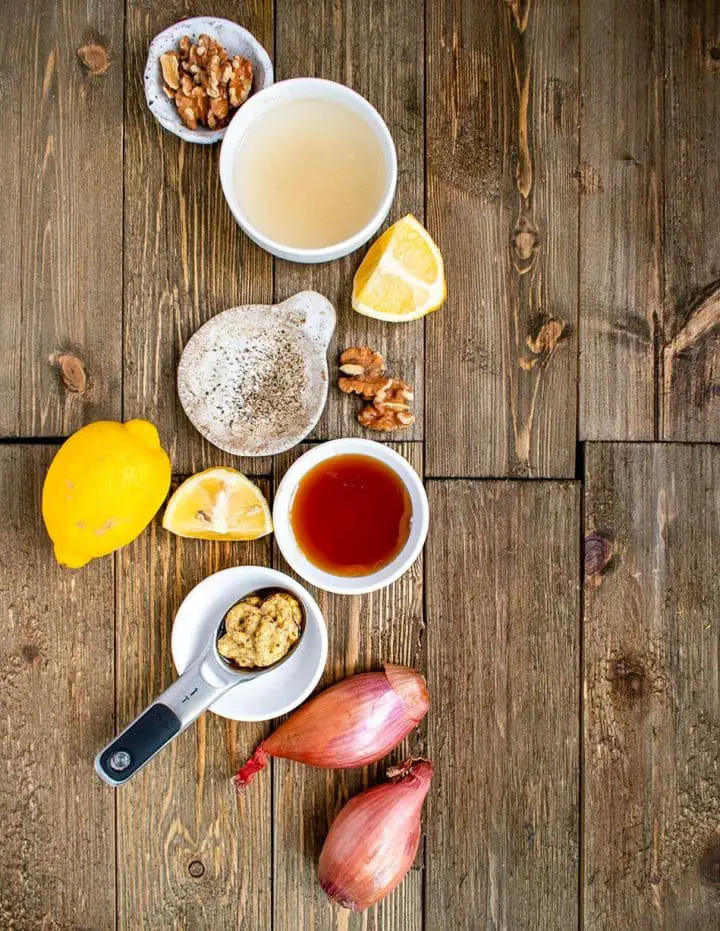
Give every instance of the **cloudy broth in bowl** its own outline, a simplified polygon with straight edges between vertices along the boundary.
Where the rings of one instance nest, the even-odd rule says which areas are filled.
[[[251,225],[264,237],[276,243],[295,248],[321,248],[337,244],[355,235],[370,222],[380,206],[386,188],[387,168],[380,140],[364,118],[348,106],[329,100],[309,98],[281,101],[250,125],[240,143],[234,161],[234,185],[239,204]]]

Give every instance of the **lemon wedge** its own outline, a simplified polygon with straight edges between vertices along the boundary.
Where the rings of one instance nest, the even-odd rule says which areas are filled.
[[[271,532],[273,528],[269,506],[261,490],[243,474],[230,468],[216,467],[197,473],[183,482],[170,498],[163,519],[163,527],[179,536],[209,540],[253,540]]]
[[[390,322],[411,321],[439,308],[446,299],[446,284],[441,253],[425,228],[411,215],[407,215],[382,234],[370,248],[357,271],[353,282],[352,307],[363,315]]]

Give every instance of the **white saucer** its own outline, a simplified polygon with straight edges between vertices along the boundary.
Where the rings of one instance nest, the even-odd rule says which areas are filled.
[[[246,683],[239,683],[214,703],[210,710],[223,717],[240,721],[263,721],[278,717],[297,707],[311,694],[321,677],[326,663],[328,646],[326,624],[317,603],[302,585],[283,573],[272,569],[254,566],[239,566],[223,570],[207,577],[191,590],[178,609],[172,629],[171,646],[175,667],[180,674],[198,657],[217,628],[226,611],[236,602],[255,590],[274,587],[288,591],[299,599],[305,611],[306,626],[300,642],[292,656],[280,667]]]

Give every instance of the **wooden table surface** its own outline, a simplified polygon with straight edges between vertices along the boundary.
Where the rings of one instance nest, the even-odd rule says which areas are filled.
[[[0,734],[4,770],[0,785],[0,927],[11,929],[250,929],[283,931],[461,929],[717,929],[720,925],[720,447],[720,223],[720,4],[714,0],[223,0],[157,3],[150,0],[5,0],[0,41],[5,150],[0,181],[0,480],[4,518],[0,525]],[[147,417],[158,425],[177,478],[226,462],[255,477],[269,495],[298,450],[274,459],[238,461],[205,443],[184,418],[173,386],[178,355],[193,330],[219,311],[241,303],[279,300],[313,287],[335,302],[340,320],[330,360],[345,346],[370,343],[416,388],[418,423],[392,442],[426,477],[432,517],[425,557],[396,585],[366,598],[319,595],[331,632],[325,683],[390,660],[420,667],[428,677],[433,703],[426,724],[396,755],[427,753],[437,765],[418,860],[398,892],[367,913],[353,916],[329,905],[315,880],[317,855],[330,821],[349,796],[381,777],[382,767],[334,774],[279,760],[239,799],[228,779],[271,725],[238,725],[208,714],[123,790],[112,792],[92,772],[93,754],[173,677],[169,643],[172,618],[181,598],[207,573],[243,562],[285,567],[270,538],[236,546],[179,540],[155,525],[125,549],[76,573],[56,567],[38,512],[43,475],[61,439],[90,420]],[[155,33],[184,15],[221,14],[248,26],[273,55],[278,78],[313,74],[347,83],[369,98],[389,123],[398,149],[399,183],[391,220],[411,212],[425,222],[445,256],[450,298],[427,320],[392,327],[358,316],[349,309],[351,279],[361,255],[315,268],[275,261],[244,238],[225,205],[218,182],[217,149],[188,145],[162,131],[146,109],[141,80],[148,43]],[[333,390],[312,441],[360,433],[350,402]],[[77,51],[93,42],[106,51],[109,68],[83,67]],[[84,371],[63,380],[57,353],[74,355]]]

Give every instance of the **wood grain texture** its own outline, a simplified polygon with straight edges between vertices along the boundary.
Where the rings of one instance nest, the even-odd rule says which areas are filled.
[[[142,78],[149,44],[155,34],[184,16],[211,13],[244,24],[272,54],[273,0],[237,3],[221,0],[211,6],[176,1],[160,6],[148,0],[130,0],[127,5],[126,58],[125,244],[124,259],[125,312],[124,327],[124,418],[146,417],[156,423],[178,473],[186,474],[212,465],[225,464],[246,469],[255,475],[269,472],[268,460],[244,462],[211,446],[192,428],[182,409],[175,388],[177,362],[188,339],[200,325],[220,311],[244,303],[272,303],[272,267],[270,257],[247,239],[238,227],[223,197],[218,172],[219,147],[186,143],[159,127],[146,105]]]
[[[77,573],[57,566],[40,515],[41,487],[56,446],[0,446],[0,489],[5,515],[0,527],[0,681],[0,740],[3,749],[0,788],[3,836],[0,846],[0,927],[19,930],[91,928],[106,931],[115,928],[115,888],[114,797],[95,775],[91,761],[113,726],[113,560],[97,560]]]
[[[261,784],[239,799],[229,782],[236,769],[268,731],[266,724],[237,724],[207,712],[118,794],[118,927],[122,929],[203,929],[269,928],[271,917],[271,799],[269,786]],[[212,572],[238,564],[269,565],[271,548],[267,537],[254,543],[230,544],[178,539],[161,528],[157,520],[148,532],[119,555],[117,610],[117,726],[119,731],[175,678],[170,649],[171,624],[179,604],[192,587]],[[260,482],[266,494],[268,483]]]
[[[431,481],[428,486],[432,521],[426,553],[428,679],[433,703],[428,720],[428,750],[437,767],[427,818],[425,906],[427,931],[451,928],[531,929],[552,927],[566,931],[577,927],[579,740],[579,562],[580,486],[569,483]]]
[[[0,272],[3,307],[0,324],[0,436],[59,436],[73,431],[89,420],[120,415],[122,286],[121,269],[122,234],[123,48],[123,5],[121,0],[75,4],[62,0],[29,3],[11,0],[3,4],[0,38],[0,89],[5,105],[4,131],[8,142],[0,175],[0,227],[3,232]],[[77,355],[90,376],[84,392],[67,391],[50,356],[65,349]],[[102,46],[111,64],[104,74],[91,74],[80,62],[77,50],[92,42]]]
[[[520,475],[566,477],[575,474],[578,190],[572,175],[578,156],[578,7],[570,0],[547,4],[485,1],[474,3],[428,2],[427,7],[427,222],[444,255],[449,286],[448,304],[427,321],[427,471],[430,476],[485,476]],[[557,347],[535,355],[527,344],[549,320],[562,320],[562,339]]]
[[[424,41],[422,0],[396,0],[391,4],[378,0],[276,0],[277,32],[276,65],[278,80],[298,76],[315,76],[346,83],[367,98],[386,120],[396,144],[398,161],[398,185],[388,224],[411,212],[422,222],[424,211],[423,53]],[[331,381],[336,380],[338,353],[350,346],[369,345],[385,355],[390,373],[406,380],[414,388],[416,425],[393,439],[411,440],[423,437],[423,386],[424,320],[401,324],[387,324],[361,316],[351,309],[352,278],[366,250],[361,250],[344,260],[316,266],[295,265],[278,260],[275,264],[275,294],[278,301],[306,288],[318,290],[330,299],[339,314],[337,330],[329,352]],[[313,435],[319,439],[367,435],[356,421],[358,405],[336,392],[331,392],[326,410]]]
[[[422,873],[416,867],[391,897],[364,913],[351,913],[331,904],[320,888],[317,878],[317,860],[330,824],[347,800],[368,786],[382,780],[386,765],[423,752],[423,728],[418,730],[384,762],[370,768],[335,772],[307,767],[285,760],[273,760],[275,856],[274,867],[274,931],[362,929],[369,931],[420,931],[422,924]],[[422,589],[422,559],[402,578],[385,590],[363,596],[342,596],[313,591],[328,624],[329,659],[323,686],[358,672],[382,668],[383,662],[394,662],[424,669]],[[421,473],[423,452],[419,443],[392,444]],[[301,447],[276,459],[276,482],[306,447]],[[276,566],[285,572],[290,570],[276,551]]]
[[[587,930],[627,927],[673,931],[710,931],[720,926],[720,799],[717,788],[720,771],[720,636],[716,549],[720,544],[720,449],[710,446],[590,444],[586,456],[585,531],[600,532],[613,542],[613,558],[604,574],[586,579],[584,634],[585,638],[584,911]]]
[[[661,438],[691,441],[720,441],[720,300],[715,301],[711,324],[699,329],[696,320],[707,292],[720,288],[720,227],[715,219],[720,178],[720,163],[717,157],[720,139],[720,6],[712,0],[682,0],[661,5],[665,44],[665,101],[664,105],[665,197],[664,251],[665,273],[663,380],[661,387]],[[691,336],[681,351],[675,351],[676,340]]]
[[[663,50],[656,47],[655,0],[629,4],[614,0],[598,4],[581,3],[581,73],[583,100],[580,159],[576,172],[580,193],[580,298],[579,439],[648,440],[655,439],[655,337],[661,318],[662,248],[660,234],[662,185],[661,140],[662,127],[657,125],[659,101],[658,72]]]

